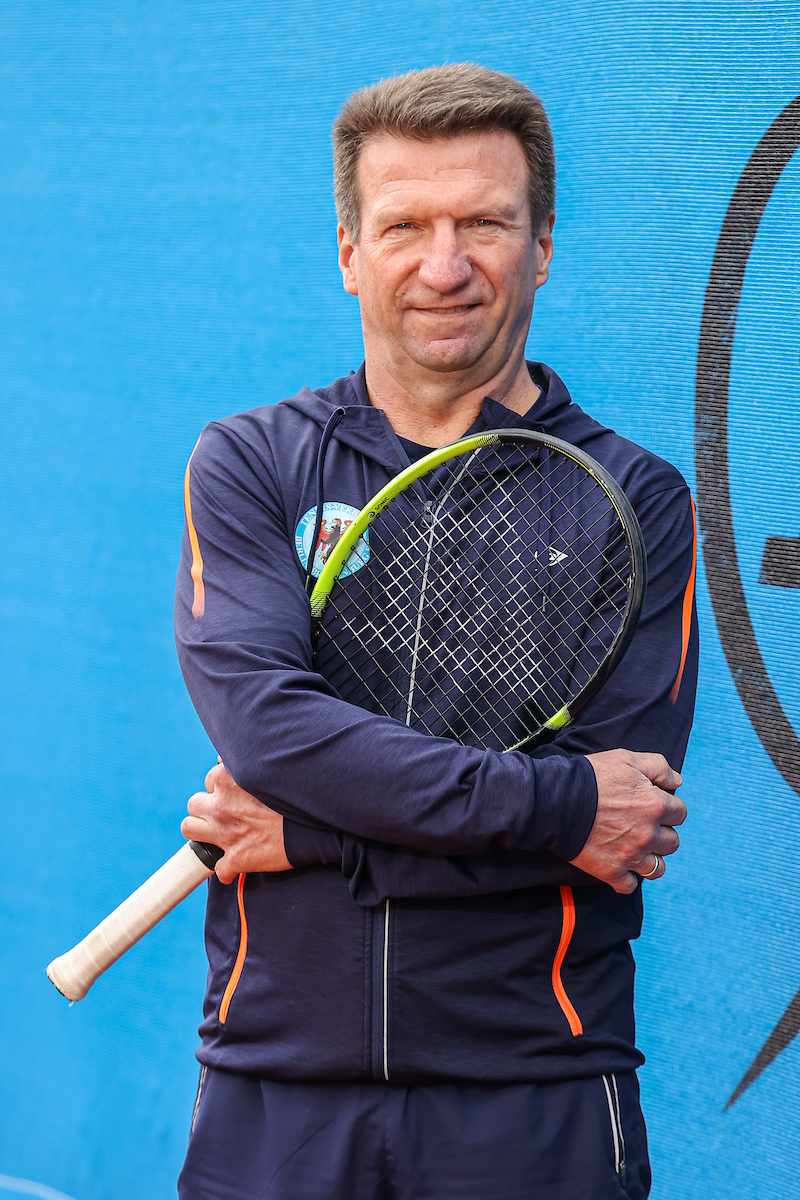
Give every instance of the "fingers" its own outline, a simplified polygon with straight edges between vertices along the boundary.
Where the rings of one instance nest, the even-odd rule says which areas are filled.
[[[231,869],[226,862],[227,853],[216,863],[215,870],[217,877],[222,884],[229,884],[238,878],[240,872],[235,869]]]
[[[671,793],[682,782],[680,774],[672,770],[664,756],[620,749],[588,755],[597,779],[597,807],[595,820],[585,846],[572,862],[582,870],[607,883],[619,893],[630,894],[638,887],[640,878],[659,879],[665,872],[664,858],[678,850],[680,839],[676,829],[686,819],[687,811],[684,802]]]
[[[233,780],[218,757],[218,763],[209,770],[205,777],[204,786],[208,792],[213,792],[215,788]]]
[[[663,877],[666,871],[666,856],[675,853],[679,847],[680,839],[677,833],[672,827],[662,826],[658,837],[651,845],[648,851],[634,868],[635,872],[643,879],[650,881],[658,880]]]
[[[669,826],[662,826],[655,839],[648,848],[648,852],[657,854],[663,857],[673,854],[678,850],[680,843],[680,838],[675,829]]]
[[[218,836],[215,830],[204,820],[195,816],[186,816],[181,823],[181,833],[188,840],[217,844]],[[215,866],[215,871],[221,883],[228,884],[237,878],[239,871],[231,868],[227,852],[218,861]]]
[[[187,839],[208,842],[222,848],[224,853],[216,865],[216,875],[223,884],[231,883],[239,874],[253,871],[280,872],[291,870],[292,866],[285,852],[283,816],[238,786],[221,763],[209,770],[205,780],[206,790],[194,793],[187,802],[188,815],[181,822],[181,831]]]
[[[200,841],[214,844],[214,831],[209,823],[197,817],[191,816],[183,818],[180,828],[182,835],[188,840]]]
[[[662,755],[642,754],[633,756],[636,761],[632,765],[652,783],[662,806],[660,820],[663,825],[673,827],[683,823],[687,815],[687,807],[682,799],[672,794],[674,787],[682,785],[682,777],[671,769]]]
[[[648,856],[647,860],[643,863],[638,873],[644,881],[645,878],[648,881],[660,879],[664,874],[666,869],[666,864],[664,858],[660,855],[655,853]]]
[[[213,806],[213,802],[209,792],[199,792],[192,795],[187,802],[187,810],[190,816],[200,818],[207,819],[211,812]]]
[[[666,869],[666,863],[663,855],[653,853],[644,858],[635,873],[631,871],[626,872],[617,878],[606,880],[618,894],[632,894],[638,888],[640,879],[650,882],[660,879],[664,876]]]
[[[663,809],[661,821],[663,825],[673,827],[681,824],[685,821],[687,814],[687,808],[685,804],[681,799],[666,792],[661,793]]]
[[[653,784],[667,792],[671,792],[680,787],[683,781],[679,773],[673,770],[663,755],[651,753],[631,753],[631,764],[649,779]]]

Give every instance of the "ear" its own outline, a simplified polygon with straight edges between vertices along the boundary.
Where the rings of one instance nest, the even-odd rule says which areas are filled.
[[[549,276],[549,269],[554,250],[552,234],[555,221],[555,215],[553,211],[541,225],[536,237],[536,251],[537,269],[535,286],[537,289],[545,283]]]
[[[342,273],[344,290],[350,294],[357,296],[358,292],[356,270],[356,245],[351,239],[341,224],[337,230],[337,236],[339,249],[338,254],[339,267]]]

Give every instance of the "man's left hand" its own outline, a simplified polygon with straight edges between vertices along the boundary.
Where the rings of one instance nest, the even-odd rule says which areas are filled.
[[[187,839],[215,844],[225,851],[215,868],[221,883],[230,883],[242,872],[279,872],[293,869],[285,853],[282,816],[239,787],[223,765],[219,764],[209,771],[205,780],[206,791],[191,795],[187,806],[189,815],[182,821],[181,832]]]

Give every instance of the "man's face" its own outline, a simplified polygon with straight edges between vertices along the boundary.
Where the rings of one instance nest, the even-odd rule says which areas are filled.
[[[516,347],[524,346],[536,289],[546,280],[552,251],[552,218],[534,238],[530,223],[527,164],[519,141],[508,132],[484,132],[422,142],[385,136],[368,141],[361,153],[358,170],[361,204],[361,232],[355,245],[340,227],[340,262],[346,291],[359,297],[366,353],[380,355],[388,368],[397,367],[403,372],[465,372],[489,379],[505,364]]]

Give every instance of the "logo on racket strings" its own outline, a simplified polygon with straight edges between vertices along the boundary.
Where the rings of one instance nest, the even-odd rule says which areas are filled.
[[[323,518],[313,559],[312,576],[318,578],[327,560],[342,536],[358,516],[360,510],[343,502],[332,501],[323,504]],[[314,506],[303,515],[298,524],[295,535],[295,547],[303,568],[307,569],[318,509]],[[338,578],[345,578],[364,566],[370,557],[368,529],[358,540]]]

